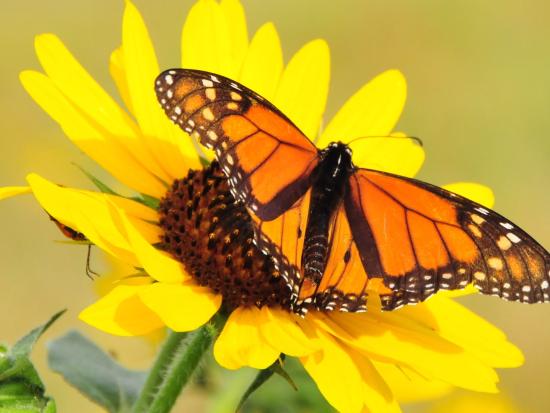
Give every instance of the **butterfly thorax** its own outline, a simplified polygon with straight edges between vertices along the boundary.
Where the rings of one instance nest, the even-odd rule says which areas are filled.
[[[339,206],[347,186],[347,181],[354,168],[351,159],[351,150],[344,144],[338,142],[330,145],[321,152],[320,162],[312,176],[311,198],[301,263],[304,278],[315,284],[319,283],[323,275],[330,247],[328,237],[331,220]]]

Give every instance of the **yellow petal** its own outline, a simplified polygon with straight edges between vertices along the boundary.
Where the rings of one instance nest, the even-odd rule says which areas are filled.
[[[58,37],[52,34],[43,34],[36,37],[35,46],[36,52],[42,66],[47,74],[61,91],[88,115],[115,135],[130,136],[134,135],[134,130],[130,119],[119,106],[89,74],[79,63],[64,45]]]
[[[220,8],[227,24],[230,40],[230,67],[229,71],[232,75],[234,79],[237,79],[239,73],[245,56],[247,52],[248,44],[248,33],[245,12],[239,0],[221,0],[220,4]]]
[[[157,223],[159,219],[158,212],[155,210],[139,202],[126,198],[118,196],[113,195],[105,194],[105,197],[119,208],[125,211],[126,214],[131,217],[152,223]]]
[[[114,206],[116,211],[123,211],[125,216],[128,218],[134,228],[138,231],[142,238],[150,244],[156,244],[160,242],[163,231],[158,224],[158,212],[138,202],[131,199],[123,198],[119,196],[106,194],[102,194],[104,203],[105,201],[111,209],[111,214],[113,214],[112,206]],[[117,220],[117,213],[115,216],[111,216],[114,222]],[[121,225],[120,231],[124,233],[125,231]],[[88,191],[84,191],[86,194]]]
[[[124,226],[128,240],[142,268],[154,279],[165,283],[180,283],[185,280],[189,280],[190,276],[185,271],[182,264],[169,256],[166,252],[161,251],[151,245],[132,224],[122,210],[117,210],[118,214]]]
[[[271,308],[264,306],[261,310],[264,322],[259,325],[262,335],[269,344],[281,352],[293,356],[298,357],[313,353],[317,348],[309,337],[302,329],[297,322],[297,316],[281,309]]]
[[[324,40],[318,39],[306,44],[293,56],[283,73],[273,102],[284,114],[290,118],[303,133],[312,140],[317,136],[326,104],[330,77],[330,52],[327,44]]]
[[[491,188],[481,184],[475,183],[463,182],[455,183],[444,185],[443,188],[449,191],[453,192],[457,194],[465,197],[486,207],[491,208],[494,206],[495,200],[494,194]]]
[[[391,389],[396,399],[402,403],[409,403],[437,399],[451,392],[455,387],[438,380],[430,380],[419,374],[414,370],[407,367],[383,362],[373,361],[374,366]]]
[[[380,360],[409,366],[430,378],[445,381],[456,386],[478,391],[497,392],[496,384],[499,380],[494,370],[459,346],[439,336],[431,330],[400,316],[398,312],[390,313],[377,313],[371,312],[363,314],[331,314],[330,317],[318,315],[319,324],[321,328],[325,328],[352,347],[366,355]]]
[[[126,146],[119,143],[126,138],[121,136],[115,137],[76,107],[64,96],[51,79],[37,72],[31,71],[21,72],[20,79],[24,87],[31,96],[61,127],[67,136],[84,152],[120,181],[140,192],[160,198],[166,191],[166,187],[141,163],[137,161],[127,147],[132,147],[136,148],[141,145],[136,139],[129,137],[126,141]]]
[[[300,358],[305,369],[314,380],[320,391],[329,403],[340,411],[351,412],[360,412],[363,408],[363,402],[362,397],[358,397],[362,392],[362,385],[360,376],[351,356],[338,346],[334,340],[327,335],[321,334],[321,341],[323,345],[323,350],[306,357]],[[340,372],[345,374],[336,374]]]
[[[139,265],[133,250],[126,237],[126,230],[120,225],[112,211],[115,207],[104,194],[100,194],[88,191],[77,190],[58,186],[35,174],[30,174],[27,178],[34,195],[42,207],[52,216],[64,224],[85,235],[95,245],[123,261],[132,265]],[[137,225],[139,218],[129,216],[130,220]]]
[[[390,137],[377,137],[360,139],[352,142],[350,146],[353,152],[353,160],[355,165],[359,167],[373,169],[392,173],[408,177],[412,177],[417,174],[425,160],[425,153],[423,148],[418,143],[401,133],[395,133]]]
[[[340,411],[347,412],[363,412],[366,404],[368,411],[377,413],[394,412],[401,412],[391,392],[376,370],[368,360],[332,338],[326,334],[320,334],[323,350],[306,357],[302,357],[301,361],[307,372],[311,375],[321,392],[330,404]]]
[[[129,246],[125,239],[115,227],[111,225],[109,215],[105,209],[106,205],[93,195],[87,196],[74,189],[58,186],[50,182],[36,174],[28,174],[27,179],[35,197],[46,212],[64,224],[79,232],[84,233],[88,239],[100,247],[108,251],[112,248],[120,247],[129,250]],[[109,244],[103,245],[102,238],[96,229],[101,227],[105,230],[100,233],[111,240]],[[88,220],[92,219],[97,223],[96,227]]]
[[[191,283],[179,284],[154,283],[144,288],[139,291],[139,297],[153,312],[157,314],[168,327],[175,331],[192,331],[209,321],[212,316],[216,313],[220,306],[222,299],[220,295],[213,294],[208,288],[195,285]]]
[[[361,356],[359,353],[355,352],[349,348],[346,349],[353,357],[362,378],[363,385],[363,389],[362,393],[364,402],[367,407],[367,411],[372,412],[377,412],[400,413],[401,409],[392,391],[389,387],[372,362],[366,357]]]
[[[502,331],[460,304],[452,300],[438,295],[425,302],[422,307],[430,312],[430,316],[426,317],[422,308],[410,307],[403,308],[403,316],[417,320],[436,332],[442,337],[458,345],[477,357],[489,366],[503,368],[519,367],[523,364],[524,358],[520,350],[510,342]]]
[[[139,12],[131,2],[127,0],[123,19],[122,40],[122,53],[126,77],[133,111],[138,121],[141,131],[141,138],[145,146],[151,154],[154,164],[158,166],[167,177],[168,183],[185,175],[189,168],[196,168],[200,167],[199,159],[190,139],[175,125],[169,120],[158,103],[154,88],[154,81],[160,72],[153,46],[144,22]]]
[[[114,222],[119,223],[119,229],[121,233],[127,233],[119,219],[119,215],[117,211],[123,211],[131,222],[133,227],[139,232],[140,236],[150,244],[155,244],[159,242],[163,232],[158,223],[158,215],[156,211],[142,204],[127,198],[106,194],[102,194],[104,198],[104,202],[116,206],[111,211],[111,218]]]
[[[322,148],[332,141],[339,140],[347,143],[354,138],[369,136],[388,136],[394,128],[402,112],[406,98],[406,80],[398,70],[389,70],[379,75],[365,85],[348,100],[327,126],[318,142],[318,146]]]
[[[30,187],[1,187],[0,190],[0,200],[1,200],[22,194],[24,194],[31,193],[32,191]]]
[[[221,333],[215,343],[214,348],[214,356],[219,364],[228,369],[237,369],[244,366],[247,366],[259,369],[264,369],[270,366],[279,357],[279,351],[268,344],[261,334],[259,326],[266,321],[266,313],[262,312],[256,308],[243,308],[239,307],[231,313]]]
[[[199,0],[193,5],[188,14],[182,32],[182,66],[186,68],[204,70],[226,76],[234,79],[237,73],[232,73],[233,68],[232,65],[231,35],[226,18],[219,4],[213,0]]]
[[[35,46],[38,57],[47,75],[74,106],[110,139],[115,140],[122,145],[144,166],[165,182],[170,182],[170,177],[166,175],[140,139],[138,127],[129,116],[94,80],[77,61],[57,37],[50,34],[45,34],[36,37]],[[129,83],[130,90],[132,85]]]
[[[116,85],[120,95],[125,105],[132,114],[134,114],[126,75],[124,64],[124,58],[122,49],[122,45],[114,50],[111,54],[109,64],[109,70],[112,77]]]
[[[145,335],[163,326],[163,323],[159,317],[146,306],[142,302],[138,295],[139,291],[147,286],[147,281],[143,280],[143,285],[134,286],[122,285],[116,287],[105,296],[94,303],[82,311],[79,316],[80,319],[96,328],[111,334],[125,336]]]
[[[253,37],[243,64],[240,78],[240,82],[271,102],[275,99],[275,95],[279,82],[283,68],[283,56],[279,36],[273,23],[269,22],[260,27]]]

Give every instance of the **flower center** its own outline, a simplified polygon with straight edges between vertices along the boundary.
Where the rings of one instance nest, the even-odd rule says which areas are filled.
[[[290,292],[284,280],[278,274],[270,257],[263,254],[253,243],[253,225],[252,220],[242,203],[237,203],[231,194],[226,179],[217,162],[213,162],[210,166],[202,170],[191,170],[185,178],[175,181],[159,205],[160,226],[164,231],[161,248],[170,253],[183,264],[187,272],[194,277],[200,285],[210,287],[214,292],[223,295],[224,305],[230,309],[240,306],[280,306],[290,310]]]

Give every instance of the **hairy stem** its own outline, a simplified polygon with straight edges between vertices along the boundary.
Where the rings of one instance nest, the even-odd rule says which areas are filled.
[[[164,344],[150,372],[147,380],[133,409],[133,413],[169,413],[182,390],[188,382],[203,356],[222,327],[225,321],[224,317],[218,315],[213,318],[212,322],[191,333],[185,333],[171,332]]]

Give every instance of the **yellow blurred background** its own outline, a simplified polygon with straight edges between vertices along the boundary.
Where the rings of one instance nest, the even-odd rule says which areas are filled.
[[[348,0],[338,1],[243,0],[251,34],[265,21],[273,21],[279,30],[286,60],[306,41],[319,37],[327,39],[332,51],[332,77],[327,117],[331,117],[347,97],[369,79],[386,68],[400,68],[409,80],[409,99],[398,129],[423,139],[428,158],[419,178],[439,185],[460,180],[485,183],[494,189],[497,201],[496,210],[522,226],[549,249],[550,245],[550,2],[539,0],[440,1],[436,0]],[[0,39],[3,55],[0,70],[0,186],[24,184],[25,173],[33,171],[67,186],[92,187],[72,163],[77,163],[110,182],[108,177],[73,147],[55,123],[24,92],[17,78],[20,70],[39,67],[32,45],[36,33],[55,32],[103,87],[116,96],[115,87],[108,74],[108,55],[119,45],[123,0],[33,1],[0,3]],[[154,349],[145,341],[111,337],[87,327],[77,320],[77,313],[94,299],[91,283],[84,274],[86,248],[55,243],[63,238],[29,195],[0,203],[2,221],[0,243],[0,340],[11,343],[63,307],[70,311],[51,329],[37,347],[34,358],[61,413],[77,410],[82,413],[100,411],[46,368],[44,343],[76,326],[129,366],[144,368],[150,364]],[[502,329],[526,354],[525,367],[501,372],[501,388],[524,412],[548,412],[550,408],[550,305],[529,306],[501,301],[495,298],[476,296],[462,300]],[[162,68],[179,65],[180,35],[182,25],[192,0],[135,1],[152,34]],[[190,392],[177,411],[210,412],[201,396]],[[243,389],[251,375],[249,371],[234,376]],[[411,406],[405,411],[426,411],[425,406]]]

